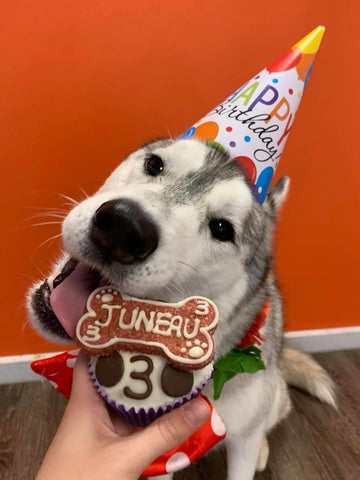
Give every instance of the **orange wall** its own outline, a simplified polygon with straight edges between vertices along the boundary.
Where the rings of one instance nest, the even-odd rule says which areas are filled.
[[[88,192],[93,192],[124,155],[146,140],[161,136],[180,134],[224,98],[317,25],[324,24],[327,28],[306,93],[279,167],[278,175],[286,174],[292,177],[292,190],[278,233],[277,260],[279,275],[287,301],[287,330],[357,325],[358,321],[359,232],[359,78],[358,1],[337,2],[307,0],[252,2],[210,0],[170,2],[165,0],[129,2],[114,0],[5,1],[1,3],[0,30],[0,144],[2,192],[1,279],[2,308],[0,350],[3,355],[54,350],[55,346],[36,336],[27,323],[24,308],[24,293],[33,280],[44,276],[59,247],[58,241],[40,244],[59,232],[59,225],[31,226],[35,223],[55,220],[47,217],[30,218],[45,208],[62,208],[64,203],[58,192],[80,199],[83,195],[80,186]]]

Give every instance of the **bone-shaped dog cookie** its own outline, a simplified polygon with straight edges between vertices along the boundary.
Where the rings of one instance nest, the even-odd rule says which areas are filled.
[[[202,368],[212,361],[215,353],[214,342],[212,336],[216,329],[219,315],[215,304],[207,298],[195,296],[175,304],[138,299],[130,297],[122,297],[116,288],[109,286],[99,288],[92,292],[87,301],[87,311],[78,322],[76,330],[76,339],[80,346],[91,355],[104,355],[116,350],[131,351],[163,355],[174,367],[187,370],[194,370]]]

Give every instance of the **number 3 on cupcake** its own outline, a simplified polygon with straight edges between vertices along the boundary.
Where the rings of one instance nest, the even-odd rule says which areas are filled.
[[[126,386],[124,389],[124,394],[128,397],[134,399],[144,399],[151,395],[153,389],[151,380],[150,379],[150,375],[153,370],[153,364],[152,360],[148,357],[144,355],[134,355],[130,360],[131,363],[134,363],[138,361],[145,361],[147,365],[146,370],[142,372],[132,371],[130,375],[131,378],[145,382],[147,388],[145,392],[141,393],[134,392],[130,387]]]

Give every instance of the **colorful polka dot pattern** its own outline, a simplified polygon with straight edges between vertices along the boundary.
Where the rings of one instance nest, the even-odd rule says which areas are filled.
[[[209,420],[202,425],[196,432],[180,445],[174,449],[161,456],[146,469],[141,476],[154,476],[162,474],[171,473],[181,470],[202,456],[226,436],[226,430],[222,421],[214,408],[205,396],[199,395],[208,402],[211,412]]]
[[[50,381],[55,388],[67,398],[70,397],[73,373],[73,370],[79,350],[76,350],[71,352],[65,352],[52,357],[37,360],[31,363],[31,369],[36,373],[44,377]]]
[[[287,139],[294,122],[295,115],[310,74],[315,56],[320,44],[324,31],[324,27],[317,27],[275,62],[268,66],[182,135],[184,139],[195,138],[206,140],[213,146],[220,150],[225,151],[242,166],[245,174],[253,186],[253,193],[260,203],[264,202]]]

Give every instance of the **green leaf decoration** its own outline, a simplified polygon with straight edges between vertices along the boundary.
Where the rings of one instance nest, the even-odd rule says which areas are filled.
[[[214,365],[215,371],[213,376],[214,392],[214,400],[219,399],[225,382],[231,379],[237,374],[246,372],[250,374],[255,373],[260,370],[265,370],[265,365],[261,358],[261,350],[253,345],[245,348],[236,348],[232,350],[226,355],[218,360]]]
[[[236,375],[236,373],[228,372],[224,372],[220,370],[215,370],[213,377],[214,393],[214,400],[215,400],[219,399],[224,385],[226,381],[230,380],[232,378]]]

